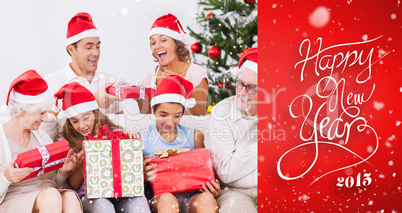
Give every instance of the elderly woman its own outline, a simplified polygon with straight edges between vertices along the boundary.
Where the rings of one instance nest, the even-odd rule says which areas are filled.
[[[63,190],[58,188],[64,185],[67,178],[72,169],[74,169],[82,157],[82,154],[71,157],[73,150],[70,150],[62,167],[57,171],[50,172],[28,179],[21,181],[31,173],[32,168],[17,168],[14,166],[16,158],[19,153],[25,152],[39,146],[45,145],[53,142],[51,138],[44,132],[38,129],[41,123],[47,121],[47,112],[55,103],[55,99],[49,91],[46,82],[33,70],[29,70],[24,73],[15,79],[10,87],[6,104],[8,113],[11,118],[5,123],[0,126],[0,212],[82,212],[81,204],[76,193],[71,190]]]
[[[160,17],[154,22],[150,31],[150,45],[152,52],[155,61],[159,63],[158,65],[148,70],[142,83],[146,86],[156,88],[165,76],[175,74],[173,75],[178,75],[192,83],[194,87],[192,96],[196,101],[196,105],[192,108],[186,110],[185,114],[194,115],[206,115],[206,104],[208,93],[208,82],[206,70],[201,66],[191,63],[190,53],[185,44],[185,38],[186,34],[183,29],[178,19],[173,14],[168,14]],[[141,113],[151,113],[149,100],[137,100]]]

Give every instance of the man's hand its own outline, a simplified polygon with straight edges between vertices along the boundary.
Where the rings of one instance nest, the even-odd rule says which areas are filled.
[[[107,109],[113,102],[118,101],[122,101],[124,100],[116,96],[108,94],[105,89],[112,85],[111,83],[106,83],[105,85],[101,87],[98,91],[94,93],[94,95],[99,106],[101,108]]]

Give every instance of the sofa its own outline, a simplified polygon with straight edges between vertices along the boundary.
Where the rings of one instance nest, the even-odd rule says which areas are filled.
[[[125,114],[108,114],[107,116],[116,124],[124,128],[125,130],[130,131],[138,132],[143,129],[147,128],[151,124],[155,123],[155,116],[152,114],[137,114],[133,115]],[[204,133],[204,136],[208,131],[208,121],[210,116],[209,114],[204,116],[199,116],[185,115],[181,118],[180,124],[197,129]],[[41,124],[40,129],[44,131],[54,140],[56,135],[59,131],[60,132],[65,122],[65,119],[58,119],[52,114],[48,113],[48,121]]]

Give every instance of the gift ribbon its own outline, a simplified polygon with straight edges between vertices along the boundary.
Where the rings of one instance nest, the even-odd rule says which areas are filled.
[[[42,158],[42,166],[40,167],[36,167],[32,168],[32,172],[36,172],[36,171],[40,170],[37,176],[44,174],[45,167],[46,168],[65,162],[65,158],[54,161],[48,164],[47,163],[50,157],[50,155],[46,147],[44,146],[42,146],[37,148]],[[16,162],[14,167],[19,168]]]
[[[137,83],[136,82],[132,83],[120,82],[116,84],[115,89],[115,95],[120,98],[121,97],[120,88],[125,87],[138,87],[140,90],[139,99],[145,99],[145,86],[144,88],[143,84]]]
[[[188,148],[184,148],[182,149],[170,149],[166,151],[162,150],[157,151],[153,154],[156,156],[159,156],[160,158],[164,158],[172,155],[184,152],[187,152],[191,150]]]
[[[121,173],[121,169],[120,148],[120,139],[128,138],[126,134],[122,131],[120,131],[110,132],[107,125],[104,125],[99,128],[98,138],[90,137],[92,139],[103,139],[103,135],[106,130],[107,133],[106,138],[111,140],[112,144],[112,159],[113,179],[113,183],[114,197],[122,197],[122,190]]]

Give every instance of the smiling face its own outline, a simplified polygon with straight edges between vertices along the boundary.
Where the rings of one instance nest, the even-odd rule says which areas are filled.
[[[240,89],[236,88],[236,95],[238,108],[245,111],[247,115],[257,115],[258,109],[258,91],[254,94],[250,94],[247,90],[245,86]],[[244,69],[239,72],[238,80],[242,82],[243,85],[253,85],[257,86],[258,80],[257,73],[247,69]]]
[[[80,134],[85,137],[88,136],[89,133],[91,133],[95,125],[95,115],[93,111],[87,111],[89,112],[82,113],[73,117],[70,118],[69,121],[75,130]]]
[[[72,58],[72,68],[73,66],[75,72],[78,72],[78,74],[87,74],[95,72],[97,70],[98,62],[100,55],[100,43],[99,37],[89,37],[81,39],[78,43],[77,41],[77,45],[76,49],[72,44],[67,47]]]
[[[158,105],[157,105],[154,112],[156,120],[156,126],[159,132],[168,132],[170,133],[176,131],[176,128],[180,121],[183,114],[183,109],[181,105],[177,103],[162,103]]]
[[[48,118],[47,111],[41,109],[34,112],[30,113],[25,112],[21,115],[23,119],[23,122],[21,122],[25,125],[24,127],[25,129],[34,130],[38,130],[41,123],[43,122],[47,122]]]
[[[155,34],[150,37],[150,46],[153,54],[157,59],[158,60],[160,65],[162,66],[166,66],[175,61],[178,61],[178,58],[176,54],[176,44],[174,40],[170,37],[165,35],[157,34]]]

